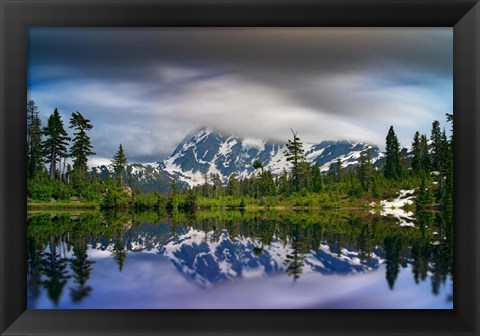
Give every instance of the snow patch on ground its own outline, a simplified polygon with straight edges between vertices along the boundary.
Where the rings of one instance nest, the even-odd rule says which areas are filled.
[[[404,227],[408,226],[413,227],[415,226],[413,222],[414,218],[414,214],[410,211],[406,211],[402,209],[404,206],[413,204],[414,203],[413,199],[416,197],[413,194],[416,189],[404,190],[406,189],[401,189],[398,197],[390,202],[386,200],[382,200],[379,204],[383,206],[383,210],[379,213],[383,216],[392,216],[396,218],[400,222],[399,226]]]

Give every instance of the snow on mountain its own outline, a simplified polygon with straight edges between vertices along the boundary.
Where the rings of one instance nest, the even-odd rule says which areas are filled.
[[[143,191],[148,192],[155,190],[162,192],[170,190],[171,181],[176,180],[180,189],[186,186],[196,186],[204,183],[206,176],[210,181],[213,174],[218,174],[225,185],[229,177],[235,173],[239,178],[250,177],[255,171],[253,164],[257,159],[262,162],[265,169],[271,171],[274,176],[278,176],[285,170],[290,171],[291,164],[286,160],[287,149],[285,144],[256,138],[235,136],[221,133],[209,128],[203,128],[195,134],[177,146],[169,158],[161,162],[142,164],[138,163],[128,164],[126,171],[126,181],[132,180],[134,186],[139,186]],[[307,143],[303,144],[306,160],[311,164],[318,164],[322,172],[328,172],[331,166],[336,167],[338,158],[345,169],[353,169],[359,164],[361,153],[365,154],[369,151],[374,167],[379,167],[384,163],[385,157],[378,147],[370,144],[340,140],[338,141],[323,141],[319,144]],[[92,168],[92,173],[96,172],[100,177],[113,176],[113,165],[102,165]],[[403,148],[402,153],[407,160],[411,159],[412,149]]]
[[[158,163],[148,164],[134,163],[127,165],[125,173],[125,180],[128,184],[131,180],[133,185],[137,186],[145,192],[150,192],[156,190],[162,192],[170,190],[171,181],[175,178],[161,168]],[[92,168],[91,172],[98,175],[103,179],[108,176],[113,177],[114,173],[113,166],[111,165],[103,165]],[[183,187],[185,184],[180,183],[179,187]]]
[[[219,174],[222,181],[226,184],[230,175],[234,173],[241,177],[251,176],[254,172],[253,164],[254,160],[260,160],[266,169],[271,171],[273,175],[279,175],[284,169],[289,170],[290,166],[286,159],[287,149],[285,143],[279,143],[260,139],[222,134],[208,128],[203,128],[188,140],[178,146],[169,158],[160,163],[160,167],[179,180],[193,186],[205,183],[205,174],[208,178],[213,174]],[[338,158],[347,170],[354,167],[359,163],[360,154],[370,151],[373,164],[379,164],[384,156],[376,146],[363,143],[353,143],[349,141],[324,141],[318,144],[304,143],[305,157],[310,164],[318,164],[323,172],[328,171],[331,164],[336,164]]]

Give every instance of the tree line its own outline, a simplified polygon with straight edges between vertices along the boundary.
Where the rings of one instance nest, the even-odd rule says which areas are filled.
[[[28,196],[34,199],[46,201],[51,199],[60,200],[67,200],[72,197],[92,201],[98,201],[109,193],[123,190],[125,169],[128,162],[121,144],[112,159],[114,179],[101,180],[98,176],[88,171],[88,159],[95,154],[89,134],[93,127],[92,122],[77,111],[72,113],[69,122],[69,127],[72,131],[74,137],[69,137],[60,114],[56,107],[48,119],[46,126],[42,127],[38,108],[33,100],[28,100],[27,105],[27,166]]]
[[[453,168],[452,139],[447,139],[445,130],[441,131],[439,122],[434,120],[429,141],[425,134],[415,133],[410,158],[404,155],[393,126],[387,132],[383,165],[374,165],[369,148],[360,154],[359,163],[354,169],[345,169],[340,158],[330,165],[329,170],[324,174],[317,163],[311,165],[307,162],[302,142],[297,133],[292,130],[292,138],[288,140],[286,159],[290,164],[289,172],[285,169],[277,178],[258,160],[253,162],[254,173],[250,176],[241,178],[236,174],[231,174],[226,185],[224,185],[219,174],[205,175],[203,184],[191,189],[195,194],[207,198],[230,197],[250,197],[255,199],[269,197],[292,197],[312,194],[328,194],[334,197],[371,198],[375,199],[392,197],[397,193],[399,188],[418,188],[417,208],[422,209],[434,203],[440,204],[444,209],[453,210]],[[453,122],[452,115],[447,115],[447,121]]]
[[[253,162],[254,173],[247,177],[241,177],[233,173],[225,184],[218,174],[204,175],[204,184],[180,191],[175,180],[171,180],[171,192],[166,196],[158,193],[144,194],[130,180],[127,187],[125,173],[128,160],[121,144],[112,159],[113,173],[102,180],[96,173],[88,172],[87,166],[88,158],[95,154],[89,135],[93,127],[92,123],[79,112],[72,113],[69,125],[74,137],[69,138],[57,109],[48,117],[47,126],[42,128],[37,106],[30,100],[27,104],[27,160],[28,166],[29,198],[45,200],[54,199],[67,200],[73,196],[89,201],[99,202],[106,207],[121,207],[192,209],[196,207],[199,199],[204,203],[226,197],[238,207],[243,207],[253,200],[275,199],[277,203],[286,197],[292,198],[313,195],[324,195],[327,200],[335,201],[343,198],[356,199],[373,199],[393,197],[400,187],[418,188],[417,208],[422,209],[436,203],[453,213],[453,170],[452,137],[447,138],[445,130],[441,130],[439,121],[433,121],[430,136],[416,132],[413,138],[411,156],[405,157],[392,125],[387,132],[383,165],[374,163],[369,149],[360,154],[359,163],[355,168],[343,167],[340,158],[331,164],[327,172],[322,172],[318,164],[310,165],[306,159],[303,144],[297,132],[291,129],[292,136],[286,143],[286,159],[290,166],[277,176],[273,175],[259,159]],[[453,115],[447,114],[447,121],[453,123]],[[66,162],[69,157],[74,166]]]

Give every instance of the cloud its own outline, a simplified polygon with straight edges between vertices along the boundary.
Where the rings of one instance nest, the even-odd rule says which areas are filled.
[[[72,111],[80,111],[94,123],[92,138],[98,157],[111,157],[122,142],[131,162],[150,162],[165,158],[186,135],[203,125],[238,134],[284,141],[289,137],[289,128],[295,128],[305,141],[316,142],[327,139],[347,139],[367,141],[383,147],[386,132],[393,123],[402,144],[408,146],[416,130],[429,134],[433,119],[444,121],[445,113],[452,111],[452,28],[260,28],[144,29],[43,28],[30,30],[29,50],[28,97],[35,100],[45,120],[56,106],[66,121]]]

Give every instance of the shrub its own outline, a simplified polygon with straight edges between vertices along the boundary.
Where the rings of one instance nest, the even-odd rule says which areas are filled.
[[[154,209],[157,205],[158,203],[158,199],[156,195],[152,193],[147,193],[149,194],[137,194],[134,196],[133,203],[134,208],[138,210]]]
[[[111,208],[127,208],[129,205],[130,201],[130,197],[126,194],[119,190],[113,189],[109,190],[108,190],[103,200],[102,199],[101,207],[106,209]]]
[[[178,210],[179,207],[181,203],[180,196],[176,194],[172,194],[169,198],[166,206],[168,211]]]
[[[29,182],[28,185],[28,193],[31,198],[35,200],[44,201],[50,201],[50,200],[52,196],[53,189],[51,185],[47,183],[35,182]]]
[[[59,180],[54,180],[56,181],[51,182],[52,188],[53,188],[52,195],[53,198],[63,200],[68,199],[72,196],[77,194],[74,190],[71,185],[65,183]]]
[[[185,211],[195,211],[195,210],[197,207],[197,197],[193,192],[189,191],[183,203],[182,204],[182,209]]]
[[[81,195],[82,199],[83,199],[90,202],[95,201],[99,201],[101,197],[100,198],[100,193],[97,191],[91,186],[90,186],[81,191]]]

